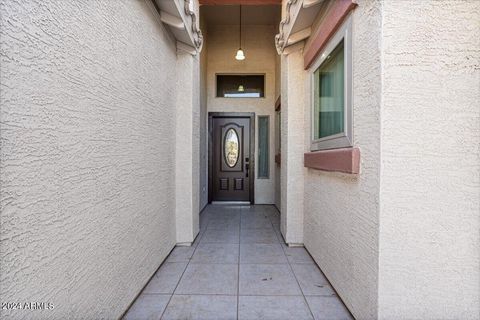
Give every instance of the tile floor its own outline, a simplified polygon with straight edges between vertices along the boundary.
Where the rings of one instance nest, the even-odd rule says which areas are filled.
[[[304,248],[291,248],[285,245],[279,230],[280,220],[278,211],[272,206],[263,205],[249,206],[231,206],[211,205],[204,210],[200,218],[200,232],[192,247],[176,247],[159,269],[125,316],[124,320],[173,319],[225,320],[232,319],[266,319],[279,320],[326,319],[330,320],[345,319],[353,319],[322,273]]]

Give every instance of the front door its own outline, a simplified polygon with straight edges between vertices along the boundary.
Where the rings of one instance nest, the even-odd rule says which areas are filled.
[[[253,172],[252,168],[253,164],[251,150],[251,128],[254,117],[236,116],[211,116],[210,121],[211,156],[210,157],[211,164],[210,187],[212,201],[246,201],[253,202],[252,190]]]

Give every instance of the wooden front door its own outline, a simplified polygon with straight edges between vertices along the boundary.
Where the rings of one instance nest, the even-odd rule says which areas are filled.
[[[210,116],[210,191],[210,201],[246,201],[253,202],[253,172],[252,149],[253,151],[251,130],[253,126],[253,116],[232,116],[230,114],[227,116]]]

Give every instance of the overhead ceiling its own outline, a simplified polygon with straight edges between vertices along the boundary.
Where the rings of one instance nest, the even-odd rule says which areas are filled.
[[[242,25],[276,25],[280,21],[281,11],[281,6],[277,5],[264,5],[258,6],[254,5],[242,6]],[[205,5],[200,7],[201,13],[201,18],[205,19],[208,25],[239,25],[239,5]]]

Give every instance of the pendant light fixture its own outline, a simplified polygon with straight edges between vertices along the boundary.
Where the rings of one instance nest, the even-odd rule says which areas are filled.
[[[240,4],[239,8],[240,14],[239,18],[240,16],[239,23],[240,21],[239,28],[240,32],[239,33],[239,39],[240,45],[235,57],[236,60],[240,60],[240,61],[245,59],[245,56],[243,51],[241,47],[241,43],[242,37],[241,38],[242,32],[242,23],[241,19],[242,15],[242,8]]]

